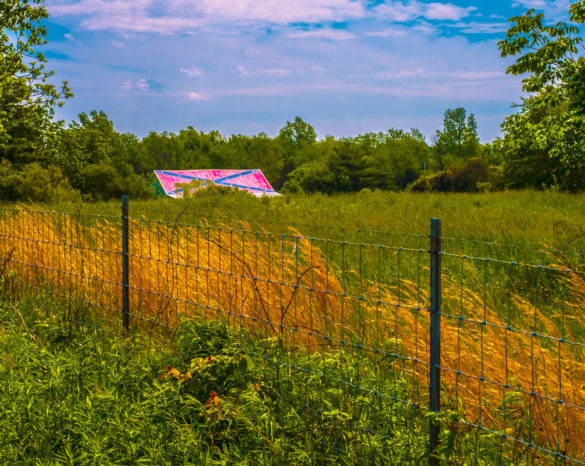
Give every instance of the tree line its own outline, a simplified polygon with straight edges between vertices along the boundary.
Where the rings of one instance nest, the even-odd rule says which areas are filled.
[[[579,53],[583,42],[577,25],[585,22],[585,0],[573,2],[568,13],[571,23],[548,24],[542,14],[529,9],[523,16],[511,18],[507,35],[498,44],[502,56],[516,56],[517,60],[506,72],[525,76],[523,88],[527,96],[523,97],[517,111],[502,123],[503,137],[488,144],[480,144],[475,117],[463,108],[447,109],[443,116],[443,124],[429,143],[417,129],[368,133],[351,138],[317,137],[314,128],[300,117],[286,123],[274,138],[265,134],[225,136],[216,131],[206,133],[190,127],[175,133],[152,133],[142,138],[116,131],[113,123],[104,112],[94,110],[80,115],[69,126],[53,120],[54,109],[73,95],[66,81],[59,87],[48,83],[54,72],[45,69],[46,61],[40,50],[46,43],[46,11],[41,0],[0,0],[0,198],[7,200],[55,201],[72,199],[105,200],[127,194],[133,197],[153,197],[154,169],[225,169],[260,168],[277,191],[334,193],[367,190],[397,190],[463,192],[521,188],[556,189],[579,191],[585,189],[585,67]]]

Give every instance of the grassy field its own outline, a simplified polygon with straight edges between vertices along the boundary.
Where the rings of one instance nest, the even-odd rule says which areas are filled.
[[[512,191],[483,194],[434,194],[369,192],[352,195],[297,195],[266,199],[259,199],[238,193],[202,193],[195,198],[181,200],[161,198],[151,201],[130,201],[130,215],[142,215],[153,218],[194,223],[201,217],[215,224],[235,219],[243,219],[253,226],[261,226],[265,230],[279,232],[278,224],[295,224],[303,234],[338,239],[338,228],[373,230],[427,235],[429,231],[429,218],[442,218],[445,236],[497,242],[513,243],[531,246],[547,246],[557,249],[579,251],[585,250],[585,196],[553,192],[529,191]],[[87,205],[80,210],[120,215],[120,202],[111,202]],[[321,228],[307,226],[320,224]],[[72,206],[61,206],[70,210]]]
[[[427,419],[421,406],[428,405],[429,301],[429,218],[438,217],[443,221],[442,402],[445,414],[441,454],[456,460],[483,458],[487,463],[517,461],[548,461],[532,444],[568,458],[585,460],[584,435],[585,330],[581,317],[585,308],[584,250],[585,197],[549,192],[523,192],[468,195],[418,195],[407,193],[364,193],[342,196],[298,196],[259,200],[240,193],[220,191],[182,200],[163,199],[130,202],[130,297],[132,326],[143,331],[176,326],[186,317],[204,322],[221,321],[245,337],[248,356],[283,384],[273,391],[288,408],[278,412],[311,414],[313,438],[286,448],[320,455],[317,463],[344,451],[350,463],[373,461],[379,452],[383,461],[394,461],[383,445],[414,445],[403,459],[417,460],[424,451]],[[121,306],[121,239],[120,202],[100,204],[44,206],[3,205],[0,221],[0,253],[7,261],[3,276],[7,296],[18,299],[40,294],[66,302],[70,321],[99,318],[100,322],[118,323]],[[328,425],[354,438],[349,454],[338,436],[328,437],[326,452],[314,442]],[[479,425],[496,433],[477,437],[467,424]],[[207,439],[202,448],[214,459],[220,458]],[[209,393],[201,393],[200,402],[207,403]],[[522,442],[502,440],[504,434]]]

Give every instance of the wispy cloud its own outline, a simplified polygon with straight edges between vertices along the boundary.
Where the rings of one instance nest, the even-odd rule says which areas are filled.
[[[429,20],[446,21],[457,21],[468,16],[478,8],[474,7],[462,7],[454,5],[450,3],[426,3],[415,0],[411,0],[407,2],[392,0],[388,0],[384,3],[379,5],[375,8],[376,13],[381,16],[396,22],[406,22],[421,18]]]
[[[424,17],[429,20],[439,20],[441,21],[446,20],[457,21],[469,15],[478,8],[472,6],[470,7],[460,7],[452,4],[432,3],[425,7],[424,13]]]
[[[164,90],[164,85],[161,83],[151,79],[146,79],[142,78],[137,80],[128,80],[124,82],[121,86],[122,90],[127,91],[137,91],[146,93],[153,92],[158,92]]]
[[[475,80],[482,80],[505,77],[505,72],[499,70],[483,71],[444,71],[430,70],[422,68],[416,68],[414,69],[390,70],[385,70],[374,74],[374,77],[378,79],[388,79],[386,80],[416,78],[423,79],[449,78],[474,81]]]
[[[261,1],[255,0],[176,0],[172,2],[172,8],[181,11],[186,11],[185,7],[197,10],[201,14],[220,22],[261,22],[277,24],[286,24],[302,22],[307,23],[314,23],[328,21],[339,21],[363,18],[366,14],[366,8],[361,0],[265,0]]]
[[[75,16],[82,17],[80,24],[86,30],[109,30],[124,33],[150,33],[169,35],[181,32],[191,32],[228,24],[236,24],[242,27],[264,25],[287,26],[294,24],[322,25],[327,23],[376,18],[388,19],[395,22],[406,22],[418,19],[437,21],[458,21],[468,16],[478,8],[472,6],[462,7],[451,3],[435,2],[428,3],[418,0],[388,0],[372,8],[367,0],[175,0],[171,1],[155,0],[47,0],[47,7],[52,16]],[[293,32],[291,37],[339,40],[346,40],[354,37],[348,31],[323,29],[311,31]]]
[[[366,36],[377,37],[402,37],[406,35],[406,30],[394,29],[387,28],[382,30],[377,31],[367,32],[365,34]]]
[[[99,14],[86,19],[81,22],[81,27],[88,30],[111,30],[120,32],[143,33],[154,33],[164,35],[170,35],[187,30],[193,30],[207,25],[206,21],[196,18],[184,18],[162,17],[157,18],[149,17],[137,17],[134,15],[103,15]]]
[[[437,27],[430,23],[426,21],[420,21],[420,22],[416,24],[413,26],[413,30],[421,32],[428,35],[434,34],[438,31]]]
[[[83,16],[82,27],[91,30],[106,30],[168,34],[231,23],[288,25],[294,23],[302,23],[315,24],[323,22],[343,21],[364,18],[368,13],[363,0],[174,0],[170,2],[158,0],[48,0],[47,6],[51,16]],[[151,12],[156,11],[156,15]]]
[[[249,75],[249,73],[244,66],[240,65],[238,67],[237,65],[237,70],[239,73],[241,77],[248,77]]]
[[[191,101],[197,101],[208,100],[209,98],[197,92],[192,91],[190,92],[189,92],[187,96],[190,102]]]
[[[256,72],[260,75],[270,76],[281,77],[286,76],[291,74],[291,70],[287,69],[279,68],[268,68],[266,69],[260,69]]]
[[[444,99],[459,98],[472,98],[480,100],[488,100],[492,99],[485,93],[486,86],[472,80],[461,79],[436,82],[418,82],[412,81],[395,86],[390,86],[367,84],[355,84],[343,82],[336,82],[325,84],[304,84],[276,85],[257,87],[231,87],[214,91],[213,96],[248,96],[252,97],[267,96],[274,96],[279,97],[318,93],[319,94],[325,93],[332,94],[338,93],[364,95],[370,94],[382,96],[411,97],[431,97]],[[501,85],[498,81],[494,86]]]
[[[451,26],[455,28],[459,28],[461,33],[468,34],[498,34],[506,32],[508,27],[508,23],[502,22],[492,23],[480,22],[476,22],[472,21],[467,23],[461,22],[451,25]]]
[[[511,3],[513,7],[521,7],[527,9],[534,9],[543,11],[548,18],[549,19],[557,18],[558,16],[565,15],[569,8],[572,0],[515,0]]]
[[[203,76],[203,70],[193,65],[189,66],[191,67],[185,68],[183,67],[179,68],[179,71],[185,74],[190,77],[199,77]]]
[[[250,71],[240,64],[237,69],[240,76],[246,78],[252,76],[265,76],[282,77],[290,75],[293,72],[289,69],[283,68],[262,68],[255,70]]]
[[[291,38],[306,39],[322,39],[334,41],[340,41],[351,40],[356,38],[355,34],[345,30],[337,29],[315,29],[311,30],[295,31],[287,34],[287,36]]]

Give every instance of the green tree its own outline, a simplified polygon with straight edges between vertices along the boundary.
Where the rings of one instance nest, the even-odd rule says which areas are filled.
[[[77,196],[59,168],[53,165],[55,152],[52,150],[55,134],[61,123],[53,121],[54,109],[72,94],[65,81],[59,88],[49,82],[55,73],[45,69],[46,59],[39,50],[46,42],[46,29],[42,22],[48,18],[42,0],[0,0],[0,163],[2,175],[0,179],[0,197],[4,199],[42,201],[61,200]]]
[[[280,130],[279,134],[276,138],[282,149],[283,165],[280,178],[275,183],[275,189],[280,189],[286,179],[287,175],[302,164],[313,160],[313,152],[316,142],[316,133],[313,127],[297,116],[293,122],[287,121],[287,124]]]
[[[440,168],[442,169],[454,162],[459,162],[477,156],[480,150],[480,145],[477,133],[477,125],[474,114],[467,115],[466,110],[461,107],[453,109],[447,109],[443,116],[443,130],[436,130],[434,151]]]
[[[504,158],[504,169],[507,185],[511,187],[536,187],[558,185],[565,189],[574,191],[585,189],[585,59],[578,55],[583,42],[577,25],[585,22],[585,0],[579,0],[571,5],[568,13],[570,22],[547,23],[543,14],[530,9],[522,16],[513,17],[505,38],[497,44],[503,57],[516,56],[516,62],[507,68],[507,72],[514,75],[527,75],[523,80],[523,90],[529,94],[522,99],[518,112],[507,118],[502,125],[504,137],[498,144]]]
[[[238,168],[242,169],[253,168],[260,168],[271,184],[277,183],[282,173],[284,164],[283,159],[282,146],[273,139],[268,137],[265,133],[261,133],[252,137],[241,135],[232,136],[229,141],[229,144],[234,163],[230,168]]]
[[[46,44],[46,28],[42,23],[48,16],[42,0],[0,0],[0,158],[8,160],[18,168],[24,164],[39,161],[46,165],[49,154],[47,150],[48,142],[57,125],[53,122],[54,108],[63,104],[63,100],[73,95],[65,81],[59,88],[49,82],[54,75],[53,71],[45,70],[46,59],[38,49]]]
[[[170,169],[168,170],[185,169],[189,169],[199,166],[195,161],[198,160],[199,149],[191,149],[187,154],[185,148],[185,142],[188,137],[182,133],[191,134],[191,129],[196,137],[199,138],[199,133],[191,128],[184,131],[178,136],[172,133],[164,132],[160,133],[152,132],[142,139],[139,151],[131,162],[137,172],[144,174],[150,174],[153,170]]]
[[[79,115],[79,121],[73,121],[68,128],[59,130],[56,146],[59,155],[57,160],[63,171],[71,181],[72,185],[89,199],[94,200],[102,200],[119,197],[125,193],[133,197],[145,197],[150,190],[145,178],[135,173],[131,162],[139,151],[139,141],[134,135],[118,133],[115,129],[113,123],[104,112],[93,110],[89,114],[83,113]]]
[[[430,149],[420,131],[414,128],[409,132],[400,130],[390,129],[385,136],[383,144],[378,145],[373,155],[374,159],[371,167],[377,172],[385,173],[387,177],[386,184],[380,187],[384,189],[404,189],[424,173],[435,168]]]

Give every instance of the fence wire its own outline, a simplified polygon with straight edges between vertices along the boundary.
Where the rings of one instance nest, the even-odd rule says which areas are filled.
[[[73,212],[55,212],[28,205],[0,206],[0,253],[4,291],[13,297],[46,294],[66,302],[78,320],[94,318],[119,326],[126,311],[132,328],[174,328],[184,319],[218,319],[235,326],[260,343],[248,356],[279,371],[281,378],[276,395],[322,422],[325,416],[353,429],[362,442],[375,440],[390,448],[399,444],[411,450],[413,460],[428,451],[429,380],[431,372],[429,236],[413,234],[403,247],[383,242],[379,232],[367,232],[362,243],[359,229],[342,238],[323,238],[300,234],[296,225],[282,225],[277,234],[242,220],[233,225],[210,222],[184,223],[137,216],[128,216],[128,284],[123,283],[122,216]],[[497,243],[470,241],[472,254],[462,254],[466,241],[446,237],[440,254],[442,262],[440,362],[442,427],[440,443],[444,446],[452,436],[469,439],[475,435],[475,448],[455,442],[449,454],[458,459],[470,451],[479,456],[484,444],[498,438],[497,450],[501,461],[520,460],[585,463],[585,329],[581,316],[585,307],[585,276],[582,269],[558,262],[562,256],[542,248],[538,253],[551,253],[549,263],[532,263],[527,253],[522,261],[477,255],[481,245],[491,252]],[[293,397],[293,386],[307,386],[305,400]],[[123,307],[123,289],[126,284],[129,294],[128,310]],[[319,399],[309,397],[310,387],[318,389]],[[407,437],[396,434],[406,426]],[[347,413],[343,419],[331,413]]]

